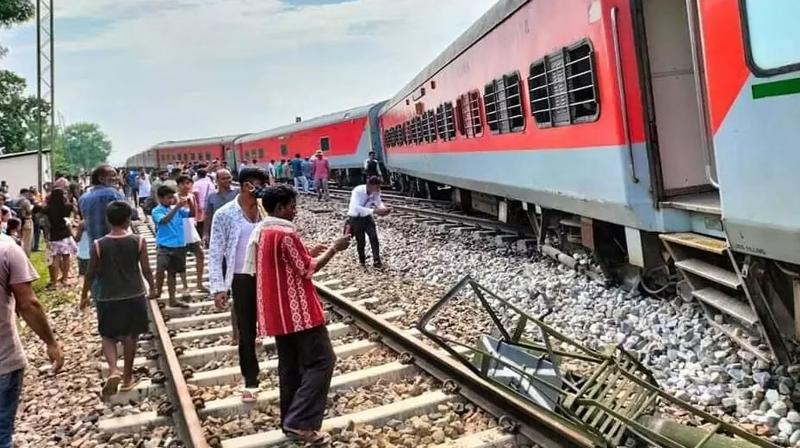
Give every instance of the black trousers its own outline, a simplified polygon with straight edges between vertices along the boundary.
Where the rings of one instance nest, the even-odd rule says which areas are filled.
[[[280,386],[281,427],[299,430],[319,430],[324,416],[328,393],[336,360],[326,326],[322,325],[302,332],[274,337],[279,359],[278,369]]]
[[[372,254],[373,264],[381,264],[379,242],[377,232],[374,220],[372,216],[365,217],[350,217],[351,231],[356,240],[357,249],[359,261],[363,266],[366,262],[365,247],[366,243],[365,238],[365,234],[369,238]]]
[[[233,306],[236,317],[239,334],[238,354],[241,373],[245,381],[245,388],[257,388],[259,384],[258,376],[259,368],[256,350],[257,313],[256,300],[256,280],[253,276],[242,274],[234,274],[232,285]]]

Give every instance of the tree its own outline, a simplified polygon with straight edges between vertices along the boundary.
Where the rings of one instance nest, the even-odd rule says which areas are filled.
[[[6,70],[0,70],[0,146],[4,153],[11,153],[37,149],[37,133],[38,129],[37,112],[41,115],[47,124],[50,108],[46,101],[39,102],[35,97],[24,96],[25,80],[14,73]]]
[[[64,170],[72,172],[76,170],[90,171],[97,165],[106,161],[111,152],[112,146],[111,142],[96,123],[76,123],[68,126],[64,129],[63,136],[63,159],[66,164],[73,169]]]
[[[9,26],[16,23],[22,23],[32,18],[35,12],[35,6],[31,0],[2,0],[0,3],[0,26]]]

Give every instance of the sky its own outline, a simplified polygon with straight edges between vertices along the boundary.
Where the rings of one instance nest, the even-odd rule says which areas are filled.
[[[490,7],[496,0],[55,0],[56,106],[67,124],[84,121],[97,122],[113,141],[112,163],[120,163],[133,154],[162,141],[259,131],[294,122],[294,116],[307,118],[388,99],[396,93]],[[30,93],[35,93],[36,54],[35,27],[30,23],[0,31],[0,45],[10,48],[0,66],[17,72],[27,79]]]

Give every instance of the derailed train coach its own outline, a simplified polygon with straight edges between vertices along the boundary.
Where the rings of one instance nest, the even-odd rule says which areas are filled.
[[[313,156],[319,150],[329,159],[332,177],[341,185],[350,185],[360,181],[363,164],[370,151],[375,151],[378,159],[382,160],[383,155],[379,134],[378,113],[383,103],[376,103],[325,115],[256,133],[166,142],[158,144],[129,158],[125,165],[131,167],[164,168],[181,164],[210,162],[214,160],[226,161],[228,166],[236,171],[244,161],[250,165],[254,159],[259,166],[265,166],[271,161],[288,160],[299,154],[304,158]]]
[[[312,158],[317,151],[321,151],[329,161],[332,177],[341,185],[350,185],[360,181],[363,163],[367,158],[370,151],[375,151],[379,161],[383,156],[379,136],[378,113],[383,103],[375,103],[328,114],[292,124],[244,136],[235,142],[235,152],[248,161],[255,159],[263,165],[272,161],[290,160],[298,154],[303,158]]]
[[[447,191],[463,208],[481,211],[505,221],[529,221],[543,246],[549,239],[584,246],[607,266],[633,267],[644,285],[652,285],[674,268],[682,274],[677,290],[687,299],[697,301],[712,324],[763,360],[789,362],[787,338],[800,336],[800,208],[795,206],[800,162],[795,122],[800,110],[800,32],[790,18],[800,15],[800,4],[792,0],[765,2],[758,0],[501,0],[385,105],[379,114],[386,164],[400,188],[432,195]]]

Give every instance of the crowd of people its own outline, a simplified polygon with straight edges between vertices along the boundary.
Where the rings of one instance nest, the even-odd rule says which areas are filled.
[[[329,436],[320,430],[335,360],[322,307],[311,277],[356,238],[359,264],[366,266],[366,238],[370,241],[374,267],[382,267],[374,217],[390,213],[379,197],[381,182],[373,154],[364,164],[365,183],[352,191],[345,234],[326,245],[305,246],[294,222],[299,192],[309,192],[312,181],[319,200],[328,199],[329,163],[320,150],[311,161],[298,156],[289,163],[247,164],[238,168],[238,188],[233,187],[233,175],[223,162],[168,167],[164,170],[116,169],[108,165],[97,166],[89,178],[68,179],[60,175],[40,196],[34,188],[24,189],[12,200],[0,192],[0,372],[0,448],[10,444],[24,366],[24,355],[15,324],[15,314],[21,316],[44,342],[55,372],[63,366],[62,350],[30,285],[39,277],[28,258],[38,242],[37,227],[45,237],[51,288],[70,284],[71,260],[77,256],[79,276],[84,276],[79,309],[95,308],[103,353],[110,368],[101,391],[106,398],[121,390],[132,390],[140,380],[134,376],[133,363],[139,336],[148,330],[147,300],[161,297],[166,280],[169,307],[186,307],[190,289],[186,276],[186,254],[196,257],[195,292],[210,293],[219,309],[226,309],[231,298],[232,341],[238,348],[243,384],[241,400],[255,403],[259,393],[257,337],[274,336],[279,360],[281,426],[288,438],[316,445],[327,443]],[[145,239],[131,231],[131,223],[139,218],[140,209],[155,225],[156,265],[153,273]],[[209,288],[202,283],[205,263],[204,248],[208,248]],[[118,343],[122,343],[123,368],[118,369]],[[180,299],[177,290],[179,276],[183,287]]]

